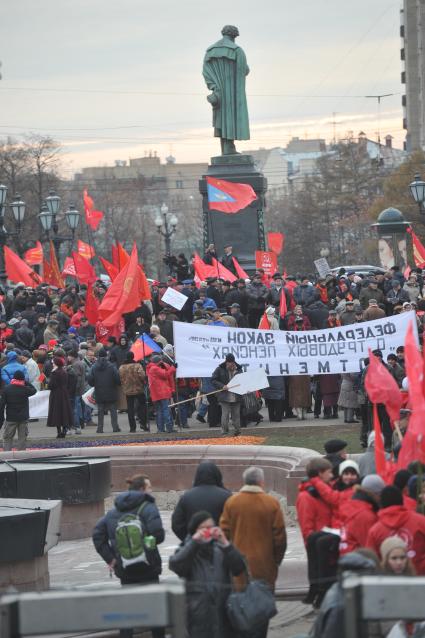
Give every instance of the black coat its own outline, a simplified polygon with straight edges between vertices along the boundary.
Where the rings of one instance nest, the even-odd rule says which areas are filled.
[[[172,344],[174,343],[173,334],[173,322],[167,319],[166,319],[162,321],[158,320],[156,323],[160,329],[160,334],[166,339],[168,343]],[[187,301],[186,304],[188,303]]]
[[[130,490],[120,494],[115,498],[114,509],[110,510],[97,522],[92,535],[92,539],[96,550],[107,564],[111,563],[113,559],[116,559],[115,573],[119,578],[127,583],[131,582],[135,583],[144,581],[150,578],[154,579],[162,572],[161,558],[157,548],[153,555],[153,564],[138,563],[123,569],[119,554],[115,544],[115,532],[119,519],[126,513],[135,513],[146,500],[147,503],[142,510],[140,517],[144,531],[148,535],[153,535],[158,545],[164,541],[165,535],[160,515],[153,496],[137,490]]]
[[[229,255],[224,255],[221,260],[222,265],[228,270],[236,276],[238,276],[233,260],[234,255],[232,253]]]
[[[227,619],[226,608],[226,601],[231,591],[231,577],[241,574],[245,568],[245,563],[243,557],[235,547],[230,544],[226,547],[222,547],[214,541],[207,544],[198,543],[188,536],[184,544],[177,549],[174,555],[169,558],[169,568],[178,575],[186,580],[187,608],[187,627],[190,638],[234,638],[235,632]]]
[[[229,384],[230,381],[232,381],[231,385],[235,384],[236,385],[234,377],[231,379],[228,371],[226,367],[226,362],[221,363],[213,373],[211,380],[213,385],[216,389],[220,389]],[[224,391],[216,394],[218,401],[227,401],[229,396],[229,391]],[[242,367],[238,364],[236,364],[236,369],[235,376],[243,372]],[[242,399],[240,395],[236,395],[237,401],[241,401]]]
[[[117,367],[106,359],[106,357],[100,357],[92,367],[87,378],[89,385],[95,388],[95,394],[96,402],[102,404],[115,403],[118,398],[118,392],[117,388],[120,384],[120,377]]]
[[[130,346],[128,342],[124,347],[120,344],[113,346],[110,352],[110,362],[114,363],[118,368],[125,363],[127,354],[130,350]]]
[[[34,395],[36,393],[36,389],[31,384],[20,385],[16,385],[12,382],[4,388],[3,392],[0,399],[0,427],[2,427],[4,420],[15,423],[28,421],[29,417],[29,397]],[[4,417],[4,412],[6,409],[6,420]]]
[[[172,530],[180,540],[184,540],[188,532],[188,524],[192,516],[197,512],[203,510],[209,512],[216,523],[218,523],[226,501],[231,495],[230,491],[224,488],[222,481],[222,476],[220,471],[214,463],[209,461],[200,463],[196,471],[194,482],[194,487],[185,492],[180,498],[172,515]]]
[[[68,387],[68,376],[66,372],[63,368],[59,368],[53,370],[50,376],[49,387],[50,392],[47,425],[47,427],[55,427],[70,428],[74,426],[73,412],[71,408],[71,404]]]

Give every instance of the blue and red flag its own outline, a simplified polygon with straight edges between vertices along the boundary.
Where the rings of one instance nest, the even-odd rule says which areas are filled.
[[[162,351],[160,346],[148,335],[144,332],[134,343],[131,348],[131,352],[133,352],[135,361],[141,360],[155,352],[159,353]]]
[[[226,213],[236,213],[248,206],[258,197],[252,187],[248,184],[236,183],[210,177],[206,177],[207,185],[207,190],[209,210],[217,210]]]

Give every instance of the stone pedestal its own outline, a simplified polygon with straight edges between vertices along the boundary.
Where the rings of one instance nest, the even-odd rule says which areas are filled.
[[[224,254],[223,246],[229,243],[233,246],[233,252],[244,269],[252,272],[255,268],[255,250],[266,250],[265,242],[264,219],[265,195],[267,188],[267,181],[263,174],[256,169],[253,157],[249,155],[237,154],[213,157],[206,173],[199,182],[200,192],[203,198],[203,235],[204,249],[211,243],[215,244],[219,258]],[[235,214],[229,214],[214,210],[210,211],[208,205],[206,176],[233,182],[248,184],[252,187],[257,195],[257,199],[249,206]]]
[[[4,592],[13,587],[19,591],[40,591],[49,589],[49,581],[48,554],[33,558],[29,560],[8,562],[0,562],[0,592]]]
[[[63,504],[62,511],[60,533],[60,541],[73,540],[91,537],[93,529],[96,523],[105,513],[104,500],[94,502],[75,504]]]

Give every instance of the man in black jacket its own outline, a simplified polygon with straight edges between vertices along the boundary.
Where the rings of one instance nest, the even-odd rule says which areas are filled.
[[[118,387],[121,383],[118,368],[107,359],[107,353],[105,349],[101,349],[98,354],[99,359],[92,367],[88,375],[87,380],[90,386],[94,386],[95,390],[95,397],[98,408],[98,422],[97,433],[103,433],[104,417],[105,410],[110,410],[112,428],[114,432],[119,432],[117,412]]]
[[[212,461],[204,461],[199,464],[196,471],[192,488],[186,491],[180,498],[172,515],[172,530],[180,540],[184,540],[188,532],[188,525],[190,520],[194,514],[204,509],[210,513],[216,524],[218,524],[225,502],[231,495],[230,491],[224,488],[222,476],[220,469]]]
[[[97,522],[92,535],[92,539],[96,550],[111,570],[120,580],[122,585],[149,583],[158,582],[162,568],[160,555],[156,547],[150,553],[151,557],[149,563],[139,562],[128,566],[124,568],[115,542],[115,532],[120,518],[126,514],[134,514],[140,511],[139,515],[144,536],[153,536],[157,545],[164,541],[165,535],[159,511],[156,505],[155,500],[151,493],[152,488],[148,475],[135,475],[126,481],[128,485],[128,491],[121,493],[115,498],[114,509],[111,510]],[[162,628],[152,629],[152,638],[163,638],[165,634]],[[133,630],[122,630],[120,634],[122,638],[130,638],[133,634]],[[143,508],[140,512],[141,505]]]
[[[221,420],[222,432],[224,436],[229,434],[229,420],[231,416],[235,436],[240,436],[240,420],[241,396],[231,391],[228,386],[238,385],[233,381],[234,375],[242,373],[242,367],[236,363],[234,355],[228,352],[224,362],[217,367],[212,376],[212,383],[215,388],[221,390],[217,397],[222,409],[222,416]]]
[[[4,451],[11,451],[13,440],[16,430],[18,434],[18,439],[17,450],[26,450],[26,441],[28,433],[28,429],[27,425],[29,418],[29,397],[36,393],[36,389],[31,385],[26,383],[24,374],[21,370],[16,370],[11,381],[4,389],[0,401],[0,429],[4,423],[3,440],[3,447]],[[6,409],[6,422],[4,413]]]

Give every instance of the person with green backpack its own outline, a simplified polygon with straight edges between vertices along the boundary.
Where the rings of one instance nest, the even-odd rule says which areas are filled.
[[[123,585],[159,582],[159,576],[162,570],[161,557],[156,546],[164,541],[165,535],[159,511],[151,493],[152,487],[148,476],[139,474],[127,479],[128,491],[119,494],[115,499],[114,508],[109,511],[97,523],[91,536],[96,550],[107,564],[111,573],[115,573]],[[153,638],[163,638],[165,634],[163,628],[156,628],[151,630]],[[131,638],[133,630],[121,630],[120,634],[121,638]]]

